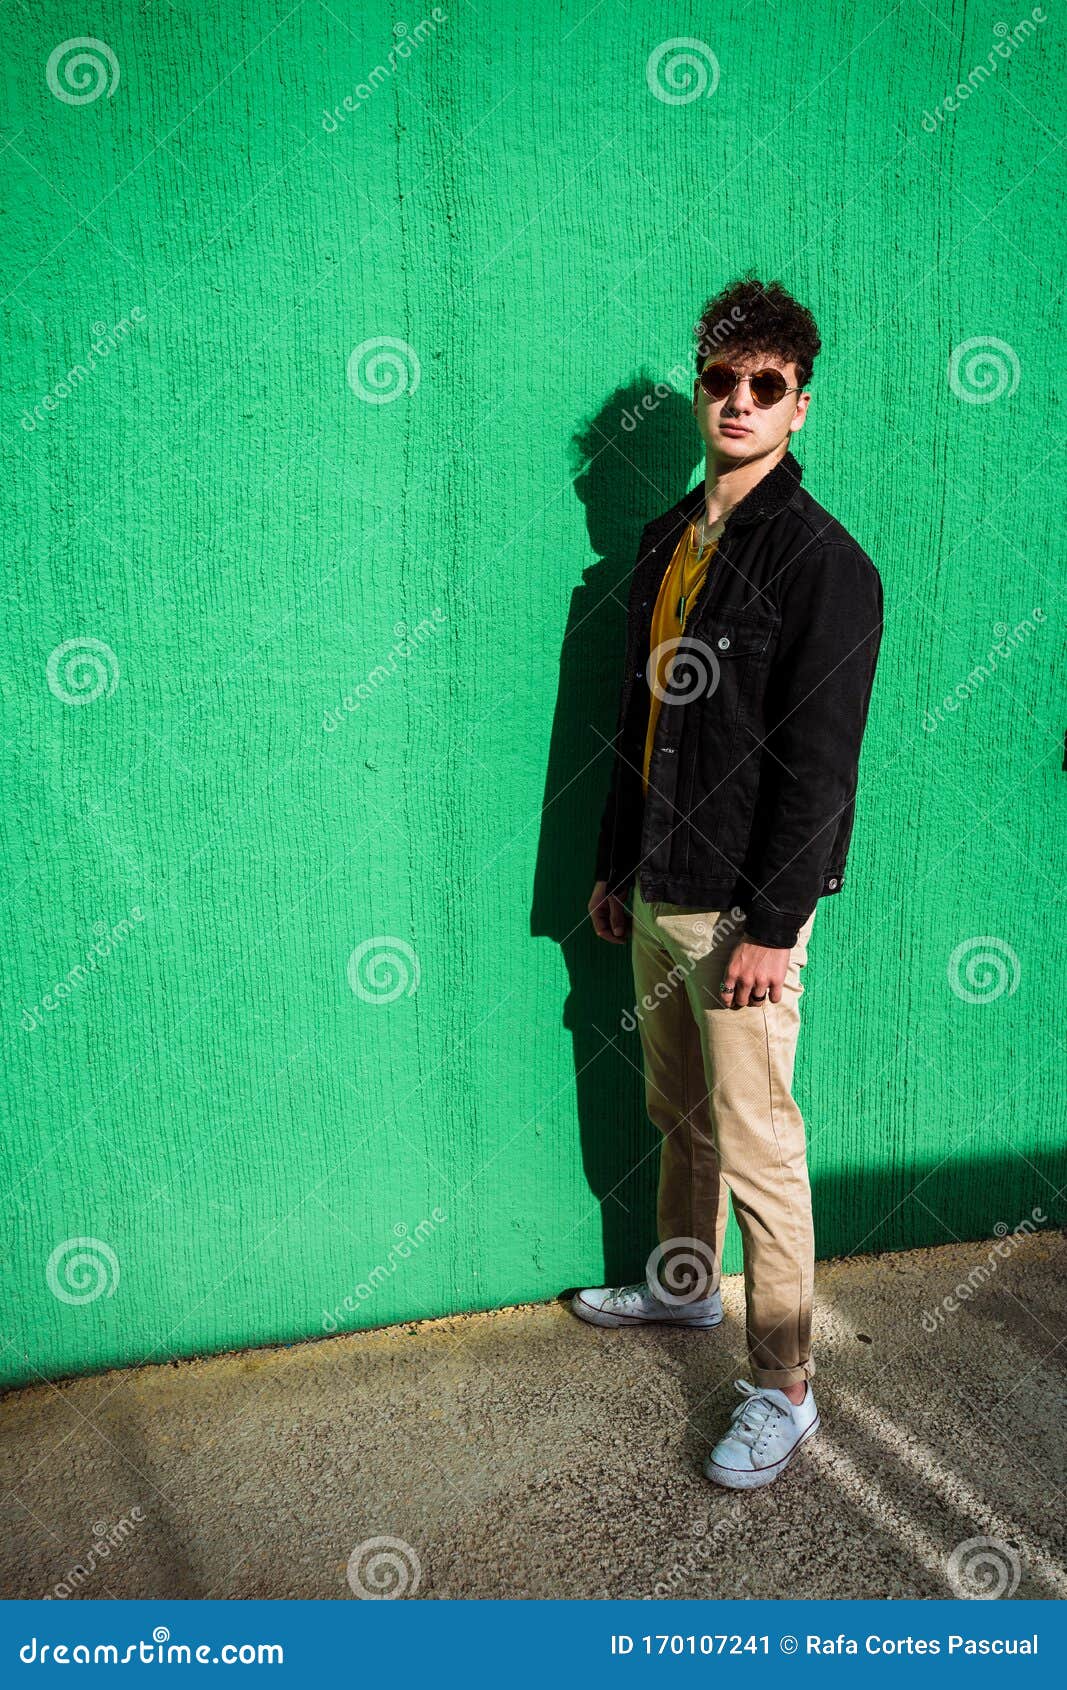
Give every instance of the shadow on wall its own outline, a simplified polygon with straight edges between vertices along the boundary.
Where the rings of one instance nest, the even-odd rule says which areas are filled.
[[[575,491],[584,507],[593,561],[573,592],[563,645],[546,780],[531,921],[532,935],[554,939],[562,948],[570,983],[562,1018],[572,1037],[584,1171],[602,1212],[605,1271],[609,1282],[622,1278],[653,1244],[658,1142],[650,1144],[638,1043],[620,1031],[623,1012],[633,1007],[633,981],[628,947],[610,945],[594,936],[586,907],[594,884],[597,834],[608,787],[624,655],[629,583],[643,526],[683,497],[704,454],[688,394],[656,392],[656,379],[641,376],[614,391],[573,438]]]

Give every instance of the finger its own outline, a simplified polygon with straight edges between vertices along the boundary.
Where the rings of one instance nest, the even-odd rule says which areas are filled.
[[[613,932],[620,937],[625,937],[627,929],[627,913],[625,907],[617,897],[609,896],[609,903],[611,918],[611,924]]]

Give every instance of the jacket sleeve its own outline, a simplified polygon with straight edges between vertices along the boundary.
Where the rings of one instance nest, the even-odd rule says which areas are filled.
[[[757,837],[750,846],[750,877],[757,889],[746,912],[746,936],[759,945],[791,948],[821,895],[838,819],[855,795],[860,753],[882,633],[883,596],[881,579],[873,563],[859,547],[828,546],[800,562],[782,597],[783,630],[770,682]]]
[[[634,829],[639,829],[643,795],[639,771],[628,762],[624,747],[627,719],[633,700],[634,677],[631,671],[635,658],[633,645],[636,602],[640,589],[638,569],[646,550],[649,532],[647,527],[642,533],[635,564],[629,583],[625,649],[620,678],[620,693],[615,732],[611,750],[612,767],[609,789],[602,814],[595,857],[595,880],[607,882],[608,890],[624,900],[635,878],[634,859],[637,848]]]
[[[623,668],[616,728],[611,750],[611,775],[609,789],[602,814],[595,857],[595,881],[606,881],[610,891],[624,898],[629,886],[619,888],[612,882],[615,878],[614,849],[618,826],[618,819],[624,770],[621,747],[630,689],[627,684],[626,664],[630,661],[628,649]]]

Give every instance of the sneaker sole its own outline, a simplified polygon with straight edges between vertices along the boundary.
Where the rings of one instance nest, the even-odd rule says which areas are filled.
[[[577,1295],[572,1300],[571,1306],[574,1313],[588,1323],[604,1327],[618,1328],[656,1324],[693,1329],[710,1329],[722,1324],[725,1315],[690,1317],[652,1317],[618,1314],[598,1309],[586,1303]]]
[[[704,1464],[704,1473],[708,1479],[724,1488],[743,1490],[763,1487],[775,1481],[787,1468],[809,1439],[820,1429],[821,1421],[819,1415],[797,1442],[791,1451],[776,1464],[754,1471],[723,1468],[709,1459]]]

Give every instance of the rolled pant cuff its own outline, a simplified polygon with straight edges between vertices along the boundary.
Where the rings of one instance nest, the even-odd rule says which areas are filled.
[[[768,1369],[752,1365],[750,1369],[755,1385],[777,1388],[801,1383],[815,1376],[815,1363],[810,1361],[791,1368]]]

